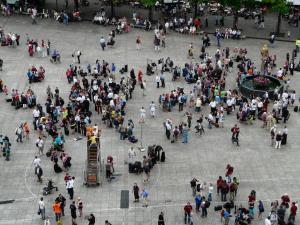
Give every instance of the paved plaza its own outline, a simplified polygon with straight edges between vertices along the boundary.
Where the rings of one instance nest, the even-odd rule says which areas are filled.
[[[145,76],[147,87],[144,96],[138,85],[134,91],[132,100],[127,102],[125,119],[133,119],[136,125],[135,134],[140,142],[139,110],[143,105],[147,110],[147,115],[143,129],[143,142],[145,146],[156,144],[162,145],[166,153],[166,162],[157,164],[151,172],[151,180],[144,186],[149,192],[149,207],[145,208],[139,203],[133,203],[132,187],[135,182],[143,188],[143,175],[128,174],[127,153],[130,146],[138,147],[140,143],[133,145],[127,141],[121,141],[116,131],[101,125],[101,117],[96,115],[92,105],[92,122],[100,125],[102,130],[101,139],[101,153],[103,160],[109,155],[114,156],[114,167],[118,175],[110,184],[104,179],[100,187],[87,187],[83,185],[86,154],[86,140],[73,141],[74,135],[67,137],[65,147],[72,157],[72,166],[69,173],[75,176],[75,198],[80,196],[84,205],[84,216],[93,213],[96,217],[96,224],[103,224],[107,218],[113,225],[129,224],[144,225],[157,224],[158,213],[164,211],[166,224],[183,224],[183,207],[188,200],[194,204],[189,181],[195,176],[201,181],[215,184],[219,175],[224,175],[225,168],[228,163],[234,166],[234,175],[241,179],[236,202],[247,206],[247,197],[254,188],[257,194],[257,200],[263,200],[266,208],[263,218],[269,213],[270,202],[281,197],[284,193],[288,193],[292,200],[300,200],[299,194],[300,178],[299,128],[300,122],[299,114],[290,109],[291,116],[287,124],[289,132],[287,145],[279,150],[270,146],[270,133],[261,127],[262,122],[257,120],[251,125],[240,124],[240,147],[232,146],[230,129],[237,121],[235,114],[226,116],[223,128],[207,130],[201,137],[191,130],[189,143],[185,145],[180,142],[172,144],[166,139],[163,123],[168,118],[178,123],[183,120],[185,111],[193,112],[193,126],[198,118],[197,114],[187,107],[180,113],[177,107],[171,112],[163,112],[159,107],[156,118],[149,118],[149,104],[153,101],[158,105],[159,95],[182,86],[187,94],[193,87],[182,79],[171,82],[171,74],[166,73],[166,87],[157,89],[155,82],[155,75]],[[21,45],[16,48],[0,47],[0,57],[5,61],[0,77],[8,87],[24,91],[30,86],[37,95],[37,102],[44,105],[46,98],[46,89],[49,84],[53,90],[58,87],[63,98],[67,101],[71,86],[67,81],[65,73],[72,60],[71,54],[77,49],[82,51],[81,64],[85,70],[87,63],[94,64],[97,59],[115,63],[118,70],[126,64],[137,72],[140,68],[145,74],[147,59],[156,60],[170,56],[175,64],[182,67],[191,61],[186,58],[189,45],[193,41],[195,58],[192,62],[197,62],[202,43],[201,37],[170,33],[166,39],[166,48],[156,53],[153,48],[153,33],[134,29],[129,33],[116,36],[116,45],[103,51],[99,47],[99,40],[101,36],[107,37],[111,28],[93,25],[89,22],[71,23],[67,26],[51,20],[44,20],[33,26],[29,18],[14,16],[9,18],[0,17],[0,26],[4,26],[5,31],[21,34]],[[15,199],[16,201],[10,204],[0,204],[0,225],[36,225],[44,223],[37,214],[39,197],[45,184],[39,184],[36,179],[32,162],[37,152],[35,145],[37,135],[31,126],[31,137],[22,144],[15,142],[15,129],[21,122],[32,121],[32,109],[16,110],[5,101],[5,96],[0,94],[0,133],[9,136],[12,141],[11,161],[6,162],[2,156],[0,160],[0,201]],[[57,48],[61,52],[62,64],[51,64],[48,58],[29,57],[25,40],[25,33],[38,41],[50,39],[52,48]],[[64,180],[64,173],[55,174],[51,160],[44,156],[42,162],[45,178],[52,178],[59,187],[58,192],[45,197],[46,213],[51,219],[51,224],[55,224],[55,217],[51,207],[59,192],[67,198]],[[221,43],[222,47],[242,47],[248,50],[248,57],[252,59],[258,68],[260,61],[260,49],[266,40],[247,39],[242,41],[226,40]],[[213,207],[220,204],[220,197],[216,195],[215,187],[212,204],[208,211],[208,218],[204,219],[194,213],[194,224],[220,224],[220,212],[214,212]],[[290,42],[275,42],[275,46],[269,49],[271,55],[277,54],[277,64],[280,68],[284,63],[286,53],[294,50],[295,44]],[[43,66],[47,72],[44,82],[29,84],[26,73],[30,65]],[[130,206],[128,210],[120,209],[120,190],[130,190]],[[237,72],[236,63],[226,79],[226,89],[236,88],[235,80]],[[291,79],[290,87],[300,94],[300,80],[297,71]],[[69,205],[71,201],[67,200],[66,215],[62,221],[67,225],[71,224]],[[211,36],[212,46],[206,49],[213,57],[217,48],[215,39]],[[136,51],[135,38],[141,35],[142,47],[140,51]],[[264,220],[254,218],[253,224],[264,224]],[[77,224],[88,224],[87,220],[78,218]],[[202,113],[207,116],[210,107],[205,106]],[[50,141],[48,137],[45,148],[50,148]],[[140,161],[144,153],[137,151]],[[300,218],[296,217],[296,224],[300,223]],[[282,129],[283,125],[279,124],[277,129]],[[234,225],[234,217],[229,223]]]

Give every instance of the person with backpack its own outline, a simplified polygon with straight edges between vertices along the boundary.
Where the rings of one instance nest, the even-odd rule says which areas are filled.
[[[210,206],[210,202],[205,199],[205,197],[202,197],[202,201],[201,205],[202,211],[202,218],[206,218],[207,216],[207,210]]]
[[[192,191],[192,196],[195,196],[196,194],[196,188],[198,180],[195,178],[193,178],[190,182],[191,187]]]
[[[195,198],[196,212],[200,212],[200,207],[202,202],[202,198],[200,194],[198,193]]]

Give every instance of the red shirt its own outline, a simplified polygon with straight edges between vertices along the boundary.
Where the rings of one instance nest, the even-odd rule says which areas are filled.
[[[191,205],[187,205],[184,207],[184,211],[189,214],[192,212],[192,206]]]
[[[296,216],[297,208],[297,207],[294,203],[291,207],[290,211],[291,215],[292,215]]]
[[[217,182],[217,187],[222,187],[223,185],[223,180],[222,179],[218,179]]]

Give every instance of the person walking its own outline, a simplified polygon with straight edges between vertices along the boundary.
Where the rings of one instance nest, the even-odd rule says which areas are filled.
[[[139,188],[137,184],[138,183],[134,183],[134,185],[132,191],[134,195],[134,202],[139,202]]]
[[[68,192],[70,199],[71,200],[73,200],[74,194],[74,183],[75,177],[73,177],[69,179],[66,184],[66,188]]]
[[[24,133],[23,129],[23,125],[22,124],[16,129],[15,133],[17,137],[16,141],[22,143],[23,143],[23,139],[22,141]]]
[[[37,13],[37,9],[35,8],[34,7],[31,11],[32,24],[36,24],[37,23],[36,19]]]
[[[158,75],[156,75],[155,80],[157,89],[158,88],[160,87],[160,76]]]
[[[226,209],[225,208],[223,215],[224,221],[224,225],[228,225],[229,223],[230,217],[232,216],[228,210]]]
[[[200,194],[201,193],[198,193],[195,198],[196,211],[197,213],[200,212],[200,208],[202,200],[202,198]]]
[[[95,225],[95,218],[94,214],[91,213],[88,218],[89,224],[87,225]]]
[[[73,201],[70,205],[71,216],[72,220],[72,225],[77,225],[76,220],[77,216],[76,212],[77,208],[76,207],[75,201]]]
[[[44,155],[43,150],[44,152],[44,142],[42,138],[40,137],[36,140],[36,144],[35,142],[37,149],[38,147],[38,154],[40,155]]]
[[[148,201],[149,193],[145,190],[147,189],[143,189],[141,194],[142,200],[143,198],[143,202],[142,206],[144,207],[148,207]]]
[[[277,135],[276,133],[275,144],[275,149],[280,149],[281,147],[282,135],[280,131],[278,131]]]
[[[82,217],[83,215],[83,203],[80,197],[78,197],[77,200],[77,206],[79,213],[79,217]]]
[[[165,213],[161,212],[158,217],[158,225],[165,225],[164,218],[164,214]]]
[[[193,207],[192,206],[190,202],[186,202],[188,203],[184,206],[184,222],[185,224],[189,223],[190,225],[190,220]]]
[[[41,215],[41,219],[44,220],[45,220],[46,216],[45,218],[45,205],[43,199],[43,197],[41,197],[39,202],[38,203],[38,207],[39,209],[38,214]]]
[[[36,173],[38,180],[38,182],[42,183],[42,180],[43,170],[41,166],[37,166],[37,173]]]
[[[262,201],[260,199],[258,202],[258,210],[259,214],[258,212],[258,218],[261,219],[262,217],[262,215],[264,211],[264,206]]]
[[[141,40],[140,36],[137,36],[136,41],[136,49],[139,50],[141,49]]]
[[[198,180],[195,178],[193,178],[190,182],[191,187],[192,191],[192,196],[195,196],[196,194],[196,188]]]
[[[209,208],[210,204],[211,203],[204,198],[206,197],[202,197],[201,210],[202,208],[202,218],[206,218],[207,216],[207,209]]]
[[[183,138],[182,143],[187,144],[188,142],[188,136],[189,130],[186,124],[184,124],[183,127],[182,132],[182,136]]]
[[[286,125],[283,130],[282,138],[281,143],[281,145],[286,145],[287,141],[288,131],[288,129]]]
[[[64,209],[66,205],[66,198],[61,194],[60,193],[56,200],[60,203],[61,212],[61,216],[65,216],[65,212]]]
[[[41,159],[39,157],[35,156],[35,160],[34,158],[33,162],[35,175],[37,175],[37,171],[39,166],[41,166]]]
[[[145,122],[146,112],[145,108],[143,107],[141,107],[140,112],[140,123],[144,123]]]
[[[61,217],[61,203],[57,200],[55,200],[55,202],[52,206],[53,210],[55,214],[56,221],[59,221]]]
[[[153,101],[152,101],[150,105],[149,104],[150,113],[153,119],[155,117],[156,107],[156,106]]]
[[[106,45],[106,41],[104,37],[101,37],[100,40],[100,45],[103,51],[105,50]]]
[[[292,202],[292,206],[291,204],[289,219],[288,220],[293,222],[294,224],[296,216],[298,207],[299,206],[295,203],[297,202]]]

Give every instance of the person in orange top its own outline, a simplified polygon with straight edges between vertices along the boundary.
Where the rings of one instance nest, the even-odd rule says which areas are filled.
[[[61,217],[61,205],[60,205],[61,203],[57,201],[56,200],[52,207],[55,214],[56,220],[57,221],[59,221]]]
[[[26,121],[23,125],[24,131],[25,131],[25,135],[26,139],[29,139],[29,134],[30,132],[29,125]]]
[[[141,78],[143,78],[143,74],[141,70],[139,70],[138,73],[138,81],[142,88],[143,79]]]

